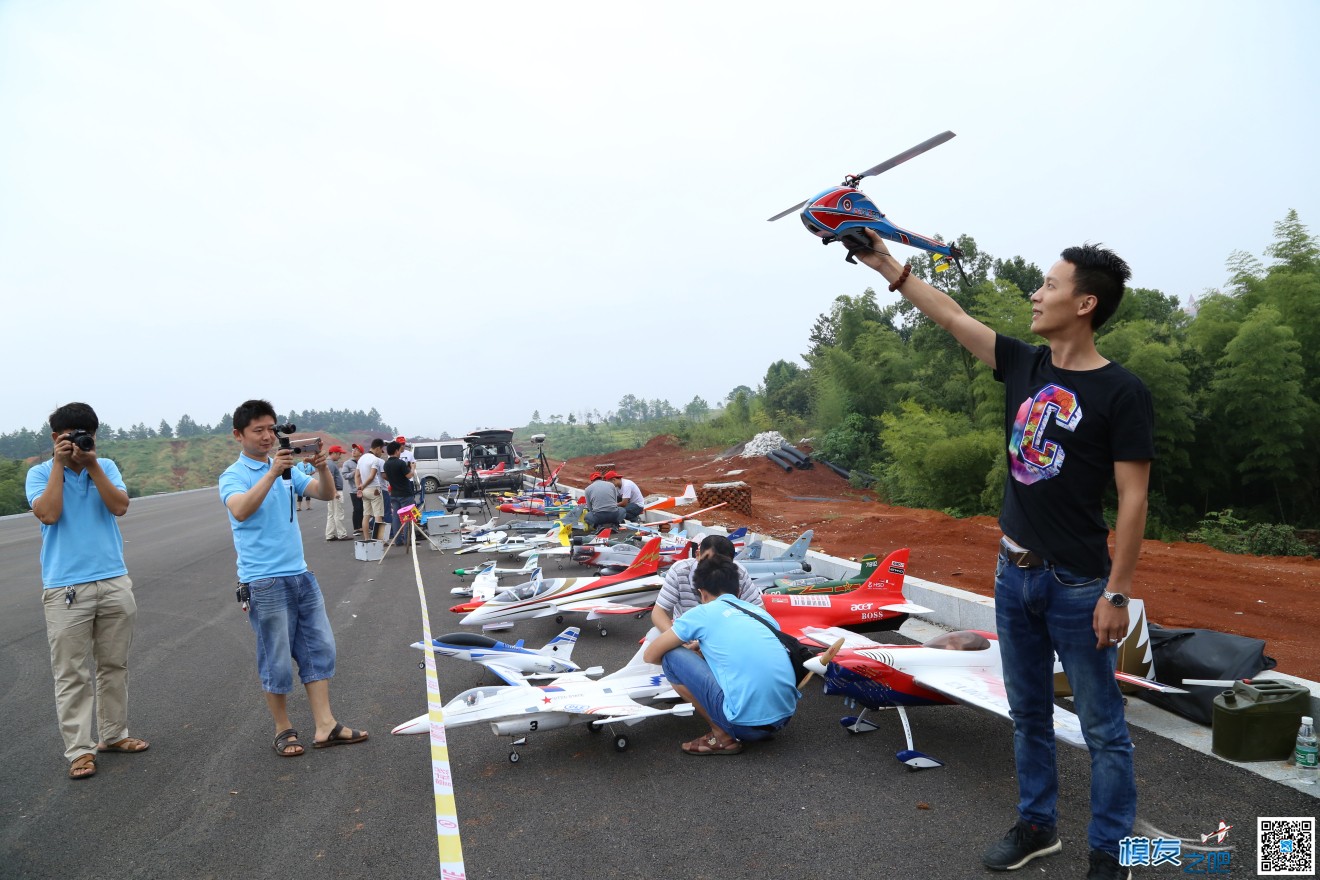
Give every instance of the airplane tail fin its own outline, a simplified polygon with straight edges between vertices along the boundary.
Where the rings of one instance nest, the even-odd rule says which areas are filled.
[[[639,552],[633,562],[622,574],[628,576],[621,579],[627,579],[644,576],[656,573],[659,567],[660,555],[659,551],[661,539],[658,535],[649,539]]]
[[[569,660],[579,637],[580,631],[579,627],[568,627],[536,652],[540,654],[564,660]]]
[[[526,561],[523,566],[519,571],[525,573],[529,573],[539,569],[539,554],[536,550],[532,550],[528,556]]]
[[[905,602],[902,591],[909,557],[909,548],[902,548],[889,554],[881,564],[877,565],[868,579],[857,588],[856,595],[860,600],[864,591],[877,591],[887,594],[878,601],[887,602]]]
[[[873,554],[867,554],[861,559],[859,575],[864,578],[863,583],[868,582],[879,568],[879,560],[877,556]]]
[[[779,558],[783,559],[804,560],[812,539],[814,535],[814,531],[809,529],[801,534],[797,540],[791,545],[786,550]]]
[[[1118,651],[1116,669],[1120,683],[1120,689],[1126,694],[1134,693],[1141,686],[1123,679],[1124,674],[1130,678],[1155,680],[1156,673],[1143,599],[1131,599],[1129,603],[1129,624],[1127,633],[1117,647]],[[1056,664],[1055,679],[1055,692],[1057,696],[1068,696],[1073,692],[1060,666]]]
[[[675,499],[676,505],[685,505],[697,502],[697,494],[693,484],[687,484],[683,494]]]
[[[656,665],[648,663],[642,658],[649,643],[649,639],[644,639],[642,644],[628,662],[620,669],[599,679],[600,682],[605,682],[615,678],[619,678],[631,675],[637,672],[639,668],[654,669]]]

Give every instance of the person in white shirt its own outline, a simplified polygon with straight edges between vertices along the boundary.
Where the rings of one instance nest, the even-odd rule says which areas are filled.
[[[370,443],[370,451],[362,455],[358,462],[357,481],[362,494],[363,510],[363,536],[366,541],[373,537],[375,524],[385,521],[382,472],[384,456],[384,439],[376,438]]]

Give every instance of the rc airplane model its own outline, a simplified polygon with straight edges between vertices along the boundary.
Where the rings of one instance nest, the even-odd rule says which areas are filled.
[[[642,658],[644,645],[622,669],[594,681],[582,671],[558,676],[549,684],[533,686],[526,682],[504,686],[477,687],[460,693],[443,707],[446,728],[454,728],[489,721],[493,734],[512,737],[509,759],[513,764],[519,761],[518,746],[525,744],[527,734],[585,723],[594,731],[610,726],[615,749],[622,752],[629,746],[628,736],[613,730],[615,724],[634,725],[646,719],[667,715],[690,716],[694,710],[692,704],[684,703],[661,709],[637,701],[678,699],[658,665],[646,663]],[[430,729],[426,714],[393,728],[394,735],[424,733]]]
[[[688,483],[683,494],[679,496],[669,496],[659,497],[649,501],[643,501],[643,511],[651,511],[671,509],[678,506],[683,506],[697,502],[697,495],[693,485]]]
[[[822,576],[782,577],[774,579],[773,586],[762,589],[763,594],[801,595],[846,593],[851,592],[871,578],[879,569],[879,561],[875,555],[869,554],[862,558],[859,572],[856,576],[846,579],[832,579]]]
[[[841,719],[840,724],[851,733],[866,733],[878,729],[878,725],[864,718],[867,710],[897,709],[904,732],[907,748],[895,754],[898,760],[914,770],[943,766],[940,761],[915,749],[905,707],[962,703],[1009,719],[998,641],[993,633],[966,630],[942,634],[920,645],[883,645],[841,628],[807,628],[802,637],[825,646],[842,639],[845,647],[827,664],[818,657],[804,662],[804,667],[824,678],[824,693],[842,695],[848,707],[863,706],[861,714]],[[1065,708],[1054,707],[1055,739],[1085,748],[1079,719]],[[1143,606],[1135,599],[1126,642],[1148,644]],[[1167,693],[1186,692],[1121,669],[1115,675],[1120,681]]]
[[[763,594],[764,607],[778,622],[783,631],[799,637],[806,627],[845,627],[866,630],[890,630],[898,628],[910,614],[930,613],[931,609],[906,601],[902,591],[909,551],[905,548],[893,552],[880,564],[867,583],[848,593],[821,595],[791,595]]]
[[[453,633],[432,639],[432,646],[436,655],[472,662],[484,666],[509,685],[522,685],[529,679],[553,678],[569,672],[582,672],[587,675],[598,674],[604,671],[597,666],[585,671],[570,659],[580,631],[577,627],[568,627],[539,650],[526,648],[522,640],[510,645],[480,634],[465,632]],[[413,644],[414,648],[425,649],[425,643],[420,641]]]
[[[562,546],[569,546],[569,527],[562,523],[556,523],[541,535],[512,536],[502,531],[486,533],[482,541],[465,545],[453,552],[457,555],[476,553],[521,553],[557,543]]]
[[[585,613],[588,620],[598,620],[602,616],[645,613],[653,605],[664,580],[658,573],[660,538],[653,538],[644,547],[632,565],[621,573],[599,577],[546,579],[534,578],[527,583],[504,590],[482,603],[472,602],[453,606],[450,611],[467,614],[459,623],[463,625],[482,625],[486,628],[500,627],[518,620],[552,617],[560,624],[567,613]],[[599,634],[604,637],[609,632],[603,623],[598,623]]]
[[[747,548],[734,560],[745,569],[754,582],[761,580],[768,586],[776,577],[785,577],[798,572],[810,572],[810,565],[804,561],[815,532],[807,530],[779,556],[768,559],[749,554]]]
[[[478,602],[483,602],[493,597],[499,590],[499,576],[504,575],[524,575],[530,578],[538,577],[541,571],[537,554],[534,550],[522,568],[514,569],[502,569],[497,567],[494,560],[487,561],[475,569],[457,569],[453,572],[461,577],[470,575],[474,578],[471,584],[465,584],[451,589],[451,596],[471,598]]]

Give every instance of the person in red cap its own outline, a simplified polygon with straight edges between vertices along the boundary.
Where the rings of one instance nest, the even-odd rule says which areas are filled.
[[[605,479],[612,481],[619,493],[619,505],[624,511],[626,519],[635,520],[642,514],[644,507],[644,497],[637,485],[634,481],[623,478],[612,470],[605,474]]]
[[[593,473],[593,479],[585,489],[586,506],[585,521],[590,528],[596,528],[606,525],[617,525],[622,522],[624,515],[623,509],[619,506],[618,490],[608,477],[615,472],[609,471],[603,478],[595,479],[598,475]]]
[[[328,450],[327,455],[331,462],[329,468],[334,480],[336,491],[335,497],[328,502],[325,532],[325,540],[330,541],[348,540],[350,536],[346,525],[344,500],[346,487],[343,478],[340,462],[345,454],[344,447],[333,444]]]

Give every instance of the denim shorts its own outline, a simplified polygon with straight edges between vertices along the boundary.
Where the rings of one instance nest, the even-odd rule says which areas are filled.
[[[257,579],[250,582],[249,620],[256,636],[257,666],[263,690],[275,694],[286,694],[293,690],[293,661],[297,662],[300,679],[303,684],[334,677],[336,650],[334,637],[325,610],[323,598],[314,575],[308,571],[298,575]]]
[[[727,717],[724,706],[724,693],[706,660],[695,652],[685,647],[678,647],[666,653],[662,659],[662,668],[671,684],[678,684],[686,688],[705,711],[714,726],[740,741],[751,742],[768,738],[776,731],[783,728],[792,719],[791,715],[771,724],[759,726],[745,726],[732,721]]]

